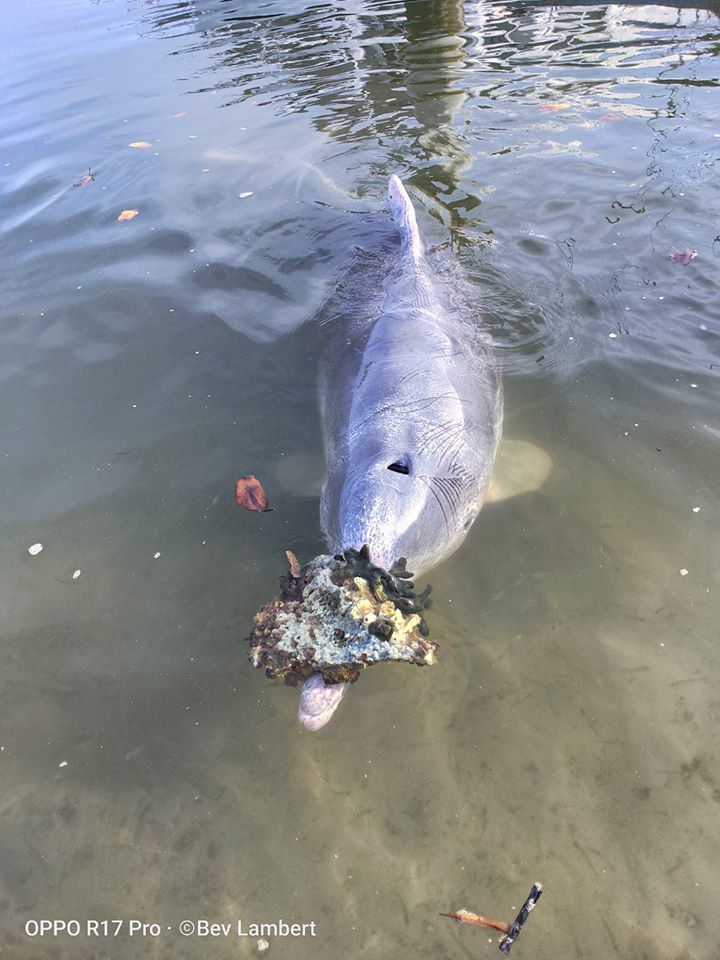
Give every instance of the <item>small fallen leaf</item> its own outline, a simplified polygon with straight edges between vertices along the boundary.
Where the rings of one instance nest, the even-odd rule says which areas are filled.
[[[82,177],[74,182],[73,186],[79,187],[84,185],[89,182],[95,180],[95,177],[93,176],[91,166],[88,169],[88,174]]]
[[[510,931],[510,925],[502,921],[496,921],[480,915],[475,914],[465,909],[458,910],[460,911],[449,913],[442,913],[439,915],[463,922],[495,929],[505,934]]]
[[[147,141],[142,140],[138,141],[131,142],[128,146],[132,148],[139,149],[146,149],[151,147],[153,145]]]
[[[293,552],[286,549],[285,553],[289,564],[290,574],[294,579],[299,579],[302,571],[302,567]]]
[[[565,110],[570,108],[570,104],[565,102],[558,102],[556,103],[545,104],[539,107],[539,112],[553,112]]]
[[[443,913],[439,915],[463,922],[498,930],[503,934],[499,943],[500,951],[505,955],[509,954],[511,949],[521,932],[531,913],[542,895],[542,884],[534,883],[527,897],[515,919],[511,924],[494,920],[471,912],[466,909],[462,909],[456,912]]]
[[[267,512],[273,509],[268,506],[267,496],[262,486],[255,476],[251,476],[238,479],[236,486],[236,499],[238,504],[249,510],[260,512]]]
[[[688,264],[698,256],[697,251],[688,248],[678,251],[674,251],[671,255],[671,262],[681,262],[684,266]]]
[[[117,221],[128,221],[134,219],[139,213],[139,209],[126,209],[121,212],[117,217]]]

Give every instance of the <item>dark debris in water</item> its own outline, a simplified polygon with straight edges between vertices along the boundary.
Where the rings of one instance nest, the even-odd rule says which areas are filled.
[[[291,686],[316,673],[322,673],[327,683],[354,682],[364,668],[378,662],[402,661],[419,665],[432,664],[438,644],[428,639],[429,632],[423,612],[431,605],[429,585],[420,593],[416,592],[404,558],[399,559],[389,571],[373,564],[367,546],[359,550],[349,550],[334,556],[320,555],[302,567],[288,550],[289,571],[280,578],[281,595],[256,613],[250,638],[250,660],[257,667],[264,667],[267,677],[281,677]]]

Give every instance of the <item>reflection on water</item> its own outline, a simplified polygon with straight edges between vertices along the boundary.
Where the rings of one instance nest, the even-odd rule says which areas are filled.
[[[717,599],[718,342],[718,24],[716,8],[368,0],[68,3],[6,10],[3,60],[0,392],[2,571],[0,918],[4,956],[229,957],[256,953],[256,939],[180,937],[181,919],[318,922],[313,942],[272,941],[269,952],[301,957],[472,956],[497,950],[482,933],[436,917],[460,905],[508,919],[536,878],[547,890],[517,949],[540,960],[586,957],[711,958],[718,946]],[[296,694],[251,673],[242,640],[255,608],[272,594],[286,547],[306,558],[321,550],[316,489],[323,456],[314,388],[327,320],[362,313],[363,295],[348,268],[383,242],[385,181],[392,171],[407,179],[437,265],[458,262],[473,292],[457,291],[492,330],[505,372],[506,435],[544,447],[554,471],[540,491],[486,507],[462,550],[430,576],[437,600],[431,629],[442,644],[436,668],[368,670],[325,731],[310,737],[295,727]],[[27,918],[134,917],[174,927],[152,941],[28,940]],[[233,505],[234,480],[250,472],[262,477],[276,511],[259,517]],[[686,248],[699,254],[685,266],[670,255]],[[123,208],[141,211],[130,223],[116,221]],[[91,164],[97,180],[73,188]]]

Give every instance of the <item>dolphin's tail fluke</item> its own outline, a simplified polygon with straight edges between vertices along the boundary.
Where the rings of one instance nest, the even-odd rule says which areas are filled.
[[[408,252],[415,260],[419,260],[423,253],[423,248],[420,236],[415,212],[412,203],[400,178],[396,175],[391,175],[388,186],[388,199],[393,218],[398,226],[402,237],[403,251]]]

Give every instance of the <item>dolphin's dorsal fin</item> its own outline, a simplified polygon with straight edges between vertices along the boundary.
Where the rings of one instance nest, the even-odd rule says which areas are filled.
[[[539,447],[528,442],[503,439],[499,445],[489,485],[485,498],[487,504],[537,490],[542,486],[552,470],[552,461],[549,455]]]
[[[392,215],[401,233],[403,252],[409,253],[416,262],[423,256],[423,246],[420,236],[415,210],[402,182],[397,175],[391,175],[388,186],[388,200]]]

